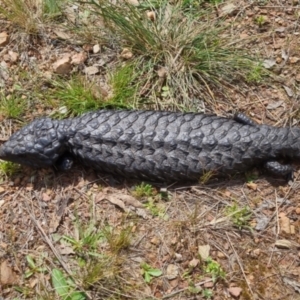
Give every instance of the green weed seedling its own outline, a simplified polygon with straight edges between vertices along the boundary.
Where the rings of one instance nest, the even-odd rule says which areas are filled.
[[[135,186],[132,192],[132,195],[138,198],[148,197],[152,197],[155,196],[156,192],[155,188],[153,188],[151,184],[148,184],[143,182],[140,184]]]
[[[9,177],[15,174],[20,169],[20,165],[16,164],[16,163],[4,161],[0,161],[0,173],[4,174],[4,175]]]
[[[61,300],[83,300],[87,299],[85,293],[78,291],[76,291],[76,286],[72,279],[64,275],[63,272],[58,269],[53,269],[51,274],[52,284],[55,291],[59,296]]]
[[[203,289],[202,294],[202,296],[206,299],[212,299],[213,297],[213,291],[209,289]]]
[[[37,273],[44,273],[48,270],[46,268],[39,266],[42,264],[39,264],[37,265],[33,258],[29,255],[27,255],[26,258],[29,268],[28,269],[25,273],[25,278],[29,278]]]
[[[146,263],[141,263],[142,272],[144,277],[144,279],[146,283],[150,283],[153,277],[158,277],[162,275],[162,271],[158,269],[153,268],[149,265]]]
[[[255,22],[259,27],[263,27],[261,26],[265,25],[266,21],[266,18],[262,15],[260,15],[255,18]]]
[[[235,226],[240,230],[244,228],[252,229],[250,228],[249,221],[251,220],[252,214],[250,209],[247,205],[247,207],[240,208],[235,202],[234,204],[226,208],[226,213],[230,218]]]
[[[101,256],[97,251],[99,243],[103,242],[105,238],[103,230],[97,228],[93,222],[87,225],[84,225],[77,221],[76,225],[74,237],[66,235],[62,236],[63,241],[69,243],[73,248],[74,252],[78,255],[83,257],[90,256]]]
[[[205,272],[211,276],[213,282],[216,282],[219,278],[224,279],[226,275],[225,271],[223,271],[219,263],[215,261],[210,257],[208,257],[205,261],[206,266],[205,268]]]

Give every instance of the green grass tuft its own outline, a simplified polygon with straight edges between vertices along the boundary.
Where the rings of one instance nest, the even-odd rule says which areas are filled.
[[[164,107],[174,106],[180,109],[194,110],[200,103],[191,99],[191,95],[209,101],[215,100],[215,94],[225,93],[227,89],[232,89],[238,81],[245,81],[249,73],[257,65],[255,60],[245,54],[243,50],[237,49],[236,43],[232,43],[232,36],[225,34],[226,26],[222,20],[216,18],[210,10],[200,9],[193,13],[184,15],[182,11],[182,0],[172,6],[168,1],[160,1],[154,5],[153,2],[143,1],[140,6],[135,6],[119,1],[113,4],[103,0],[98,1],[92,0],[91,2],[95,7],[94,12],[102,16],[108,31],[108,36],[118,43],[121,48],[129,48],[133,53],[132,61],[140,65],[141,74],[137,79],[143,90],[143,96],[151,98],[152,102]],[[155,14],[155,19],[149,19],[145,14],[145,9],[151,10]]]

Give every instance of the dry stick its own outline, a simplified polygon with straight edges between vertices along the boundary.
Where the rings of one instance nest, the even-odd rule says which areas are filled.
[[[48,245],[59,262],[68,275],[76,282],[76,281],[74,278],[72,273],[68,267],[64,262],[60,255],[57,251],[53,245],[52,241],[50,240],[39,223],[36,219],[35,217],[30,211],[27,201],[26,202],[26,208],[27,212],[31,219],[35,224],[41,234]],[[92,300],[93,299],[90,294],[85,291],[84,290],[84,294],[86,294],[88,298],[88,299]],[[81,290],[80,288],[80,284],[77,283],[77,287]],[[23,196],[26,200],[28,200],[27,198]]]
[[[53,245],[52,241],[50,240],[34,216],[30,213],[29,208],[27,202],[26,204],[27,208],[27,212],[32,220],[35,224],[39,230],[41,234],[45,240],[55,256],[66,272],[74,281],[76,284],[79,290],[80,290],[86,295],[89,300],[93,299],[91,295],[86,291],[82,291],[80,287],[82,285],[74,278],[72,273],[62,259],[60,255],[57,251]],[[106,291],[109,292],[115,293],[115,294],[123,296],[127,298],[133,298],[132,296],[125,294],[124,294],[117,292],[112,291],[102,286],[101,288]]]
[[[242,265],[239,259],[239,257],[230,239],[230,237],[229,237],[227,232],[225,232],[228,240],[233,251],[235,255],[240,268],[247,284],[249,290],[253,297],[254,297],[254,294],[251,288],[250,283],[249,283],[245,273]]]
[[[186,291],[186,290],[190,288],[188,287],[181,289],[167,295],[162,297],[162,299],[166,299],[170,298],[179,293]],[[204,284],[210,282],[212,282],[212,279],[208,279],[208,280],[203,281],[196,284],[195,283],[195,287],[199,287]]]

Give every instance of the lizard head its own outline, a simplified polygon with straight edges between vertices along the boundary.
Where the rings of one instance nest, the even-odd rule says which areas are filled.
[[[12,162],[39,168],[48,167],[54,164],[65,151],[65,142],[64,144],[65,137],[58,131],[58,121],[52,120],[49,118],[43,118],[34,121],[21,129],[12,135],[0,148],[0,159]]]

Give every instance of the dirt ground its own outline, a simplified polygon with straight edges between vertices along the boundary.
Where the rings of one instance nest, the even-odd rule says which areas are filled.
[[[75,280],[75,288],[85,293],[84,299],[269,299],[300,299],[300,206],[298,202],[300,190],[300,173],[297,169],[293,183],[269,177],[256,170],[240,177],[189,186],[154,186],[148,194],[137,195],[135,187],[141,183],[98,173],[77,164],[71,172],[61,172],[50,169],[38,170],[22,167],[10,176],[3,175],[0,179],[0,299],[74,299],[59,296],[51,280],[51,272],[55,267]],[[274,80],[250,86],[241,93],[231,92],[231,99],[222,99],[213,106],[206,106],[207,110],[225,116],[235,111],[243,111],[257,122],[280,126],[299,126],[300,42],[300,4],[298,0],[246,1],[234,0],[229,2],[235,6],[234,11],[226,17],[226,22],[231,25],[230,34],[245,40],[245,46],[254,54],[259,54],[277,76]],[[31,100],[32,107],[27,108],[23,120],[28,121],[51,112],[51,103],[41,104],[30,92],[41,79],[52,76],[55,62],[63,53],[84,53],[87,58],[82,65],[92,66],[101,58],[112,65],[119,53],[92,53],[93,42],[79,45],[68,39],[55,43],[58,32],[46,26],[42,36],[34,37],[24,34],[9,21],[2,17],[0,21],[0,32],[6,32],[9,38],[7,43],[0,47],[0,91],[7,95],[14,91],[16,80],[21,82],[24,70],[37,77],[28,81],[28,85],[21,93],[21,97]],[[97,252],[116,258],[117,262],[104,263],[95,280],[88,284],[84,284],[83,273],[88,269],[80,264],[74,244],[65,244],[61,236],[72,236],[76,241],[81,241],[80,229],[90,224],[92,219],[95,228],[111,227],[112,232],[107,241],[97,246]],[[0,112],[0,139],[4,141],[20,126],[20,120],[7,118]],[[146,284],[141,270],[142,261],[163,272]],[[89,79],[101,85],[101,91],[108,87],[101,74],[87,75]],[[122,246],[111,243],[125,231],[130,235],[128,243]],[[208,270],[207,256],[217,263],[214,270]],[[72,66],[72,73],[83,73],[81,64]],[[33,257],[36,266],[30,266],[27,256]],[[222,13],[222,4],[216,8],[216,13]]]

